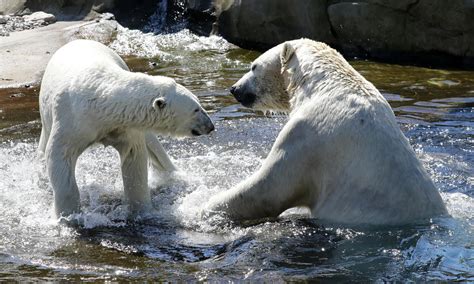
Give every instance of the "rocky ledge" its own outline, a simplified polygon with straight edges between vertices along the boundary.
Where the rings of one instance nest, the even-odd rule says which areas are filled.
[[[98,13],[112,12],[120,24],[132,28],[142,28],[158,7],[167,7],[166,21],[175,20],[173,14],[176,10],[187,19],[187,27],[201,34],[219,34],[229,41],[242,47],[253,49],[264,50],[284,41],[304,37],[325,42],[336,48],[347,56],[378,59],[400,63],[419,63],[430,66],[449,66],[474,68],[474,0],[456,0],[444,1],[422,0],[356,0],[352,1],[342,0],[190,0],[149,0],[127,1],[105,0],[76,0],[72,1],[44,0],[12,0],[0,2],[0,15],[10,15],[23,16],[35,11],[43,11],[53,14],[58,20],[85,19],[97,18]],[[0,34],[8,34],[11,30],[26,29],[48,23],[27,21],[24,17],[10,18],[4,16],[0,18]]]
[[[188,0],[188,9],[191,16],[191,27],[200,32],[217,32],[228,40],[240,46],[264,50],[286,40],[305,37],[325,42],[342,51],[345,55],[386,60],[384,61],[419,63],[434,66],[453,66],[474,67],[474,0],[456,0],[444,1],[422,0],[365,0],[357,1],[323,0],[319,1],[309,0],[292,1],[288,0]],[[203,27],[203,22],[213,22],[213,28],[209,24]]]

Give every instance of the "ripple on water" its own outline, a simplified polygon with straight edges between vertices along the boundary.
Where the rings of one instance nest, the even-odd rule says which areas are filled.
[[[217,131],[208,137],[179,140],[164,138],[164,145],[181,171],[171,176],[160,176],[152,172],[149,183],[156,212],[147,218],[132,221],[127,219],[127,205],[123,201],[123,188],[117,152],[109,148],[93,147],[80,156],[76,173],[81,195],[82,213],[75,216],[81,225],[75,228],[65,227],[53,218],[51,186],[45,176],[43,164],[36,160],[36,141],[0,143],[0,278],[16,280],[21,275],[24,279],[111,280],[213,280],[286,281],[333,280],[343,282],[404,281],[411,280],[473,281],[474,207],[473,102],[471,97],[474,81],[471,72],[439,70],[364,62],[351,63],[381,90],[394,109],[401,126],[439,189],[452,217],[432,220],[432,224],[416,225],[399,228],[364,228],[324,227],[308,216],[308,211],[300,208],[287,211],[278,219],[268,219],[258,223],[235,224],[218,220],[200,220],[199,213],[201,206],[215,194],[231,187],[254,172],[262,163],[286,118],[267,118],[238,106],[225,90],[247,71],[249,64],[258,54],[238,48],[217,37],[199,37],[185,30],[171,34],[155,35],[119,28],[117,40],[110,46],[123,55],[131,55],[126,59],[132,70],[170,76],[196,93],[216,122]],[[30,111],[37,108],[37,88],[29,90],[10,90],[2,96],[2,119],[6,117],[0,132],[2,139],[32,137],[39,128],[38,113]],[[17,107],[22,106],[26,116],[19,118]],[[28,95],[12,98],[8,96],[20,91]]]
[[[52,193],[49,183],[44,177],[42,164],[35,158],[36,143],[2,143],[0,148],[0,214],[2,263],[9,263],[13,270],[27,264],[32,270],[47,269],[54,275],[66,275],[88,277],[111,275],[125,279],[138,279],[164,271],[167,279],[251,279],[296,280],[321,279],[370,281],[375,279],[396,280],[411,279],[472,280],[473,229],[474,203],[468,192],[462,192],[462,183],[441,187],[444,199],[453,217],[433,221],[432,225],[396,229],[340,228],[322,227],[304,211],[295,210],[279,219],[256,224],[239,225],[208,222],[199,218],[200,207],[213,195],[232,186],[252,173],[261,163],[284,122],[284,118],[255,118],[248,119],[216,121],[217,131],[210,136],[197,139],[163,139],[164,145],[182,172],[172,176],[155,176],[149,181],[157,214],[150,218],[134,221],[127,220],[127,207],[122,200],[123,194],[118,154],[110,148],[96,147],[87,151],[78,161],[77,180],[80,188],[83,213],[76,217],[83,223],[79,229],[66,228],[55,221],[51,207]],[[421,156],[433,177],[444,176],[444,168],[466,180],[468,174],[461,168],[453,167],[450,160],[440,159],[435,151],[440,142],[424,142],[425,147]],[[425,136],[423,127],[409,125],[407,134],[417,144]],[[442,185],[451,179],[439,178],[435,183]],[[451,139],[448,131],[443,139]]]

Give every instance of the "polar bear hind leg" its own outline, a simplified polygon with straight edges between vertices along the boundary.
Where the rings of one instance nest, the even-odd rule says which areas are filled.
[[[48,174],[54,191],[55,206],[56,216],[66,216],[80,212],[80,198],[75,176],[75,168],[78,156],[82,153],[83,149],[71,149],[57,142],[61,140],[58,134],[51,133],[46,146],[46,162],[48,170]]]

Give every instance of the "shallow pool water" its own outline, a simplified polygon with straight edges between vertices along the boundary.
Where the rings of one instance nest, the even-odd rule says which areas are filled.
[[[248,176],[258,168],[286,120],[285,116],[266,116],[239,106],[226,89],[242,76],[258,53],[237,48],[218,37],[198,37],[185,30],[167,35],[154,35],[123,29],[111,47],[121,53],[134,71],[171,76],[197,94],[215,122],[217,131],[209,136],[179,140],[168,138],[161,139],[180,171],[172,176],[160,176],[150,170],[150,187],[156,212],[151,218],[131,221],[127,219],[127,207],[124,201],[118,154],[111,148],[93,147],[80,157],[76,173],[81,195],[82,214],[75,216],[81,223],[80,227],[71,228],[58,223],[53,216],[51,187],[36,156],[36,150],[40,127],[37,105],[38,87],[0,90],[0,279],[31,280],[237,280],[294,281],[317,280],[352,281],[412,281],[442,280],[474,281],[474,72],[430,69],[383,64],[365,61],[351,61],[354,67],[377,86],[393,107],[400,125],[440,191],[452,217],[433,219],[431,223],[399,227],[358,227],[354,228],[322,226],[303,209],[291,209],[278,218],[243,224],[234,224],[220,220],[202,220],[199,216],[200,207],[213,195],[229,188]]]

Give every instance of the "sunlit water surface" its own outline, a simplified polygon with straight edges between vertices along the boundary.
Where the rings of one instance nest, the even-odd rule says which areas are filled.
[[[172,77],[198,95],[215,122],[217,131],[206,137],[178,140],[167,138],[160,139],[181,171],[173,176],[160,176],[150,170],[151,179],[149,184],[157,212],[152,218],[127,221],[127,207],[124,201],[118,154],[112,149],[98,146],[90,149],[80,157],[76,172],[81,195],[82,214],[74,217],[82,224],[75,229],[58,223],[53,216],[51,186],[43,171],[43,164],[35,158],[40,127],[37,102],[38,87],[0,90],[0,279],[86,280],[144,280],[234,280],[241,279],[274,281],[323,280],[352,281],[403,280],[455,280],[474,281],[474,140],[474,72],[435,70],[358,61],[350,63],[380,89],[395,111],[401,127],[441,192],[452,218],[433,219],[431,223],[392,228],[353,228],[321,226],[302,209],[294,209],[286,212],[278,219],[249,224],[223,224],[222,220],[202,220],[199,216],[200,207],[214,195],[231,187],[259,168],[287,117],[267,116],[242,108],[225,90],[242,76],[258,53],[237,48],[218,37],[199,37],[185,30],[168,35],[154,35],[123,29],[111,46],[125,57],[133,70]]]

